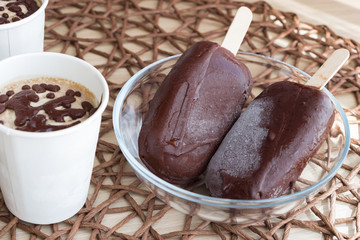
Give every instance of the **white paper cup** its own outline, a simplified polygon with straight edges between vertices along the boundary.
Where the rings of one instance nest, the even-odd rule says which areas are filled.
[[[8,57],[24,53],[39,52],[43,52],[44,44],[44,38],[45,16],[45,9],[48,3],[48,0],[42,0],[42,4],[38,10],[29,16],[16,22],[12,22],[7,24],[0,25],[0,60],[4,59]]]
[[[89,89],[101,103],[97,111],[86,120],[74,126],[61,130],[50,132],[28,132],[11,129],[0,124],[0,186],[8,209],[16,216],[25,221],[37,224],[49,224],[62,221],[69,218],[78,212],[85,203],[88,192],[102,115],[108,102],[109,94],[107,83],[99,71],[88,63],[78,58],[63,54],[43,52],[45,53],[33,53],[20,55],[8,58],[0,62],[0,87],[12,82],[35,77],[55,77],[67,79],[81,84]]]

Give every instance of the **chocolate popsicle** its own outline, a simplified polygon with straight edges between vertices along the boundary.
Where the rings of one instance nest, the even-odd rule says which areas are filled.
[[[215,43],[204,41],[195,44],[183,54],[167,76],[157,91],[149,106],[149,110],[145,117],[139,136],[139,154],[141,159],[148,168],[158,176],[170,182],[183,185],[193,182],[205,170],[209,160],[225,135],[239,116],[243,105],[250,93],[252,84],[252,79],[249,71],[245,65],[235,58],[231,52]]]
[[[326,137],[332,125],[334,118],[334,105],[328,96],[317,88],[287,81],[274,83],[266,89],[253,101],[243,113],[226,136],[209,163],[205,180],[212,196],[236,199],[262,199],[280,196],[292,186],[300,175],[309,159],[313,156]]]
[[[343,48],[334,52],[324,64],[305,85],[286,81],[275,83],[264,90],[257,98],[253,100],[228,133],[212,158],[207,168],[205,182],[212,196],[236,199],[263,199],[277,197],[285,193],[295,182],[301,174],[307,163],[316,152],[326,138],[334,120],[334,105],[328,96],[320,90],[345,62],[349,56],[349,52]]]

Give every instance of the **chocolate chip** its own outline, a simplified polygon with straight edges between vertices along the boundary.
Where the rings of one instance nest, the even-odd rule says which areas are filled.
[[[47,90],[53,92],[57,92],[61,89],[60,86],[51,84],[47,84],[45,88]]]
[[[61,104],[63,107],[67,109],[71,107],[71,103],[65,102]]]
[[[33,90],[37,93],[42,93],[46,91],[46,89],[42,87],[38,84],[34,84],[32,87]]]
[[[4,103],[5,102],[9,99],[8,95],[4,94],[0,95],[0,103]]]
[[[4,13],[3,12],[2,17],[7,18],[10,16],[6,13]]]
[[[22,90],[28,90],[32,88],[28,85],[23,85],[22,88]]]
[[[80,109],[77,110],[79,111],[74,111],[72,114],[71,118],[73,119],[77,119],[83,117],[86,113],[84,110]]]
[[[6,92],[7,97],[8,96],[12,96],[15,92],[11,90],[10,90]]]
[[[6,9],[4,7],[0,6],[0,11],[4,11]]]
[[[54,99],[55,98],[55,94],[53,93],[49,93],[45,96],[50,99]]]
[[[91,103],[87,101],[83,101],[81,104],[82,107],[85,111],[90,112],[90,110],[94,108],[92,104]]]
[[[19,17],[24,18],[25,14],[22,12],[18,12],[15,14]]]
[[[21,19],[17,17],[13,17],[15,18],[12,18],[12,22],[15,22],[20,20]]]
[[[2,24],[6,23],[6,19],[2,17],[0,17],[0,24]]]
[[[34,93],[35,94],[30,94],[26,95],[27,99],[32,102],[38,102],[39,100],[39,96]]]
[[[80,91],[76,91],[75,94],[75,96],[80,97],[81,97],[81,92]]]
[[[66,91],[66,96],[74,96],[75,94],[76,93],[72,90],[70,89]]]
[[[21,12],[21,7],[20,7],[16,5],[11,5],[8,9],[9,11],[14,12]]]

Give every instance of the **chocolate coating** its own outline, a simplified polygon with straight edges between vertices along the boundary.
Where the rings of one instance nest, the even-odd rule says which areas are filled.
[[[144,119],[139,138],[139,155],[148,168],[158,176],[172,183],[184,185],[196,180],[205,169],[211,157],[227,132],[239,116],[242,108],[251,90],[252,80],[249,70],[227,50],[214,43],[208,42],[198,42],[185,52],[179,59],[161,85],[150,103],[148,112]]]
[[[263,199],[277,197],[285,193],[293,185],[300,175],[308,162],[318,149],[327,136],[334,120],[334,105],[328,96],[323,92],[313,87],[291,82],[285,81],[273,84],[263,91],[248,107],[241,115],[227,135],[210,161],[206,173],[205,182],[210,191],[212,196],[236,199]]]

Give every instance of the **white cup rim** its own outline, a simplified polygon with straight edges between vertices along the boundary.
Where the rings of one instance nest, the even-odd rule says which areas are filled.
[[[93,72],[100,81],[103,89],[102,98],[97,110],[88,118],[82,122],[73,126],[63,129],[54,131],[44,132],[30,132],[19,130],[13,129],[4,125],[0,124],[0,131],[6,133],[6,135],[14,135],[23,137],[28,138],[48,138],[63,135],[69,134],[80,129],[85,127],[90,124],[98,118],[100,118],[106,107],[109,99],[109,89],[106,81],[102,74],[91,64],[79,58],[69,55],[60,53],[52,52],[40,52],[36,53],[29,53],[17,55],[10,57],[0,61],[0,69],[3,69],[2,65],[6,64],[9,62],[16,62],[20,58],[27,57],[50,56],[55,56],[61,58],[65,58],[78,63],[86,66],[89,70]]]
[[[42,0],[42,3],[39,9],[35,12],[29,16],[20,20],[15,22],[11,22],[6,24],[1,24],[0,27],[0,31],[18,27],[24,24],[25,24],[35,18],[44,11],[48,4],[48,1],[50,0]]]

